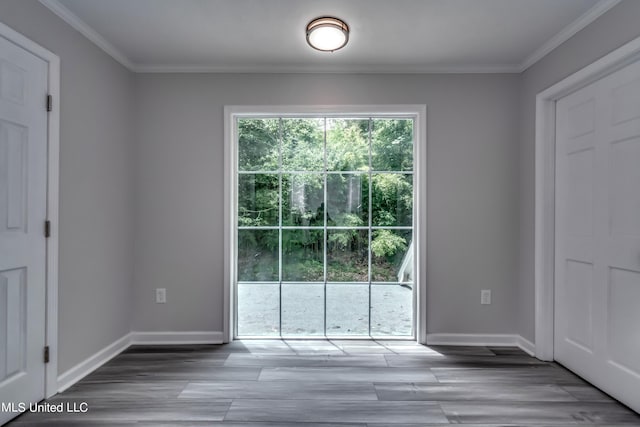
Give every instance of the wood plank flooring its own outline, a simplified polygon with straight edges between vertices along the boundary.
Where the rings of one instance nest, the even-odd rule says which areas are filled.
[[[558,365],[539,361],[514,348],[421,346],[411,342],[387,341],[269,341],[255,340],[208,346],[138,346],[132,347],[66,391],[50,399],[50,403],[89,404],[87,413],[26,413],[7,425],[12,427],[103,426],[149,426],[322,427],[411,427],[444,426],[452,424],[491,427],[525,426],[552,427],[584,425],[605,427],[640,426],[640,416]]]

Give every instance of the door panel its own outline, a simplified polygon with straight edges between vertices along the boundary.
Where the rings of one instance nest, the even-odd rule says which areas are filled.
[[[568,260],[566,266],[566,282],[567,320],[566,338],[568,342],[579,347],[585,351],[592,353],[593,344],[593,264]]]
[[[636,62],[558,101],[556,123],[556,188],[555,359],[636,410],[640,411],[640,291],[640,63]]]
[[[612,362],[624,367],[640,379],[640,358],[636,357],[640,354],[640,311],[637,306],[640,301],[640,273],[616,268],[610,270],[608,308],[609,317],[608,330],[610,357]]]
[[[621,84],[617,84],[610,90],[613,106],[611,118],[612,117],[611,125],[616,125],[629,120],[640,118],[640,103],[637,102],[640,98],[640,79],[635,78],[632,75],[630,81]]]
[[[6,315],[0,318],[0,331],[2,331],[2,342],[7,344],[0,358],[0,381],[4,381],[16,375],[24,373],[25,367],[25,343],[23,339],[25,335],[26,321],[25,276],[25,269],[14,269],[9,271],[0,272],[0,306]]]
[[[20,126],[5,120],[0,120],[0,149],[4,154],[6,166],[5,179],[6,185],[2,190],[3,204],[7,208],[0,213],[0,230],[5,231],[17,231],[26,232],[26,204],[27,200],[26,195],[26,175],[27,171],[26,144],[27,132],[24,126]]]
[[[609,189],[610,199],[610,233],[615,236],[640,238],[640,223],[637,219],[640,215],[640,192],[635,184],[640,183],[640,138],[633,138],[611,144]]]
[[[593,237],[593,182],[594,152],[593,148],[588,148],[579,151],[567,154],[567,220],[568,234],[574,238],[581,236],[588,237]]]
[[[46,244],[42,228],[46,217],[46,190],[47,114],[45,110],[45,101],[47,90],[47,63],[26,51],[0,37],[0,401],[7,403],[36,402],[44,397],[45,371],[43,357],[45,338],[45,268]],[[18,414],[8,411],[0,412],[0,425]]]
[[[594,263],[595,250],[594,221],[595,186],[594,165],[597,156],[596,147],[596,92],[592,87],[558,102],[557,139],[563,142],[557,144],[556,166],[563,179],[558,179],[557,188],[556,219],[558,226],[563,232],[556,236],[556,268],[555,282],[556,306],[564,308],[556,314],[556,359],[562,363],[567,359],[577,360],[577,369],[582,371],[590,369],[590,363],[594,349],[594,288],[596,269]]]

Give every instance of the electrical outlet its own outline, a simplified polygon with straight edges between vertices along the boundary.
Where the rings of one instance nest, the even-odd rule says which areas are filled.
[[[483,305],[487,305],[491,304],[491,290],[481,290],[481,304]]]
[[[166,302],[166,288],[157,288],[156,291],[156,303],[161,304],[167,303]]]

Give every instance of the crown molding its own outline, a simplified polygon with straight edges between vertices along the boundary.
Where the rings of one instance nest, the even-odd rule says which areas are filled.
[[[523,72],[533,65],[570,38],[578,32],[593,22],[602,15],[615,6],[622,0],[601,0],[577,19],[565,27],[527,57],[522,62],[519,68],[519,72]]]
[[[321,66],[315,65],[298,65],[290,66],[272,65],[248,66],[192,65],[163,64],[165,65],[137,65],[131,70],[138,73],[260,73],[323,74],[327,73],[336,74],[461,74],[520,73],[520,66],[516,64],[490,65],[448,66],[418,65],[399,66],[373,65]]]
[[[135,67],[132,61],[92,28],[76,15],[63,5],[57,0],[39,0],[41,4],[46,7],[68,24],[83,35],[101,49],[126,68],[133,71]]]
[[[580,17],[565,27],[527,57],[520,64],[496,64],[442,65],[404,65],[400,66],[378,65],[316,66],[318,65],[300,65],[284,66],[280,65],[240,66],[214,65],[158,64],[136,64],[76,15],[57,0],[38,0],[42,4],[104,51],[114,59],[132,72],[141,73],[321,73],[344,74],[480,74],[503,73],[519,73],[523,72],[606,12],[618,4],[622,0],[601,0]]]

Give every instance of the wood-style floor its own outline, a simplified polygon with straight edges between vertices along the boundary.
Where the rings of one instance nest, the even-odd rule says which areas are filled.
[[[640,426],[640,416],[556,364],[541,362],[514,348],[420,346],[412,342],[374,341],[237,341],[227,345],[193,346],[132,347],[65,392],[50,399],[51,403],[88,403],[88,413],[50,414],[26,413],[8,425],[16,427],[37,426],[144,426],[327,427],[416,427],[458,424],[477,427],[518,426]]]

